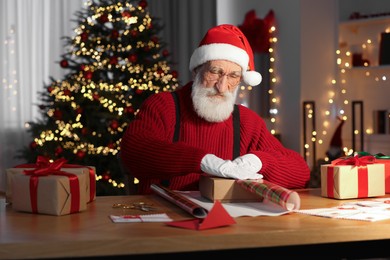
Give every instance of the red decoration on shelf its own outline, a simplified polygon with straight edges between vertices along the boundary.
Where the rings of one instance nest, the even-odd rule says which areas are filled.
[[[61,60],[60,65],[62,68],[67,68],[69,65],[68,61],[66,59],[62,59],[64,60]]]
[[[255,10],[251,10],[245,15],[245,19],[242,25],[238,26],[247,38],[249,42],[254,53],[268,53],[270,46],[270,41],[269,41],[271,34],[270,29],[274,23],[274,14],[273,10],[270,10],[263,20],[256,17]]]

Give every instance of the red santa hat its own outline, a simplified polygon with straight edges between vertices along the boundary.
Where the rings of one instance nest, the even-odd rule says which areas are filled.
[[[191,57],[189,67],[191,71],[200,65],[211,60],[227,60],[236,63],[242,67],[243,73],[243,82],[254,87],[262,82],[262,77],[260,73],[255,71],[253,52],[248,40],[239,28],[233,25],[223,24],[209,29],[197,48],[194,51]]]

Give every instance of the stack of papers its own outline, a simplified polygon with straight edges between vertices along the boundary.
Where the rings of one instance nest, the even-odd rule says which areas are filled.
[[[311,215],[330,218],[341,219],[358,220],[365,221],[376,221],[390,219],[390,198],[384,198],[380,199],[377,199],[360,201],[348,202],[336,207],[326,208],[309,209],[303,210],[295,210],[294,212]]]

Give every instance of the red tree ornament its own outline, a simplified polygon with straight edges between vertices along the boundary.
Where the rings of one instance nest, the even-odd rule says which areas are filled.
[[[130,33],[131,36],[133,37],[137,37],[138,33],[138,31],[134,30],[133,29]]]
[[[179,77],[178,76],[178,72],[175,70],[171,72],[172,76],[175,78]]]
[[[67,68],[69,65],[68,61],[66,59],[62,59],[64,60],[61,60],[60,65],[62,68]]]
[[[138,88],[135,92],[136,94],[141,95],[143,92],[143,90],[139,89]]]
[[[124,111],[125,111],[125,113],[129,114],[133,114],[135,110],[134,110],[133,106],[130,106],[126,107]]]
[[[64,91],[64,95],[67,96],[71,96],[71,91],[69,89],[65,89]]]
[[[86,153],[85,151],[79,150],[78,150],[76,154],[76,157],[81,160],[85,157]]]
[[[56,109],[53,114],[53,117],[58,120],[61,120],[63,116],[63,114],[61,110],[57,109]]]
[[[83,127],[81,130],[81,134],[84,136],[88,135],[89,131],[90,130],[86,127]]]
[[[131,14],[130,11],[126,10],[121,13],[122,17],[124,17],[129,18],[133,16]]]
[[[60,156],[63,152],[63,148],[60,146],[58,146],[55,150],[55,155],[56,157]]]
[[[35,150],[37,148],[38,144],[34,141],[33,140],[30,144],[30,148],[31,150]]]
[[[131,63],[136,63],[138,59],[137,56],[138,55],[133,54],[129,55],[129,58],[128,58]]]
[[[92,71],[85,71],[84,74],[84,78],[87,79],[92,79],[93,73]]]
[[[83,32],[83,34],[82,32],[80,36],[82,41],[84,42],[88,40],[88,36],[89,36],[87,32]]]
[[[99,22],[103,24],[109,21],[108,16],[107,14],[102,14],[104,15],[101,15],[98,19]]]
[[[110,124],[110,128],[113,128],[111,129],[116,130],[117,129],[119,125],[117,120],[112,120]]]
[[[162,55],[165,57],[169,56],[169,51],[165,49],[164,51],[163,49]]]
[[[147,3],[145,0],[141,0],[139,3],[139,6],[143,8],[144,10],[146,8],[148,4]]]
[[[82,107],[78,107],[76,110],[77,115],[78,114],[82,114],[83,110],[83,108]]]
[[[114,56],[112,58],[111,56],[109,63],[112,65],[116,65],[118,62],[118,57]]]
[[[115,29],[113,29],[111,33],[111,38],[113,39],[117,39],[119,36],[119,32]]]

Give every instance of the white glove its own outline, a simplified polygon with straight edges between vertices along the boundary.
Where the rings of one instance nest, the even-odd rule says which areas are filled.
[[[248,163],[251,160],[239,160],[236,162],[229,160],[224,160],[212,154],[208,154],[203,157],[201,163],[201,168],[203,172],[219,177],[227,178],[240,179],[261,179],[263,176],[252,169],[256,168],[252,164]]]
[[[261,161],[256,155],[252,154],[247,154],[236,158],[233,162],[242,167],[250,171],[257,172],[259,172],[260,171],[262,167],[262,163]]]

